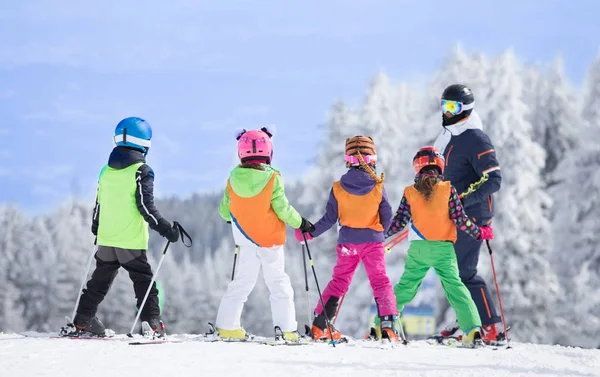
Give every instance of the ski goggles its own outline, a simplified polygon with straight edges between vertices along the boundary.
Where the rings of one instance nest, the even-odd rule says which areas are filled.
[[[456,101],[448,100],[442,100],[441,103],[441,108],[443,113],[449,112],[453,115],[457,115],[463,112],[463,111],[473,109],[474,105],[474,102],[469,104],[464,104],[460,102]]]
[[[360,160],[355,156],[345,155],[345,161],[351,164],[352,165],[356,165],[356,166],[360,165]],[[377,155],[365,155],[363,156],[362,156],[365,163],[367,164],[376,163],[377,159]]]

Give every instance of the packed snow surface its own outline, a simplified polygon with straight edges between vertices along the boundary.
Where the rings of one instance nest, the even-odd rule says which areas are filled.
[[[322,376],[330,374],[341,376],[475,376],[479,377],[510,376],[600,376],[600,350],[583,349],[531,344],[513,343],[511,349],[463,349],[429,345],[423,341],[415,341],[406,346],[399,346],[395,348],[375,348],[378,344],[359,342],[352,344],[339,344],[335,347],[327,344],[317,344],[298,346],[272,346],[261,344],[187,341],[182,343],[172,343],[132,346],[124,335],[118,340],[79,340],[47,338],[40,334],[31,333],[28,337],[16,334],[0,334],[0,373],[1,377],[34,376],[86,377],[125,376],[281,376]],[[171,339],[184,339],[192,336],[171,336]]]

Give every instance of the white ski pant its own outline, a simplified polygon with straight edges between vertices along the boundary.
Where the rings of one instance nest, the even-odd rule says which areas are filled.
[[[261,266],[265,282],[269,290],[273,326],[279,326],[284,332],[297,331],[297,324],[295,317],[294,294],[289,277],[284,270],[284,250],[283,246],[268,248],[259,247],[254,245],[240,245],[239,248],[234,280],[229,283],[227,290],[220,303],[216,321],[216,327],[226,330],[235,330],[241,328],[240,322],[244,304],[255,286]]]

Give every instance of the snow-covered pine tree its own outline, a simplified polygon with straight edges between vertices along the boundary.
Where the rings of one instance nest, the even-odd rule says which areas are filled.
[[[586,78],[584,84],[583,100],[582,115],[589,128],[583,132],[585,135],[585,140],[598,144],[600,141],[600,49],[598,54],[590,67]]]
[[[600,327],[600,319],[597,314],[600,309],[600,298],[595,293],[600,287],[600,210],[600,148],[596,145],[589,145],[583,149],[572,152],[559,166],[556,173],[564,177],[564,182],[555,187],[556,196],[558,201],[556,205],[556,216],[554,221],[555,243],[553,258],[553,263],[561,278],[566,294],[561,299],[557,306],[560,323],[556,331],[555,343],[596,348],[600,343],[591,329]]]
[[[0,209],[0,258],[3,262],[0,266],[0,308],[0,331],[22,331],[27,329],[27,325],[24,316],[24,304],[20,298],[21,293],[20,287],[14,283],[14,271],[22,268],[15,263],[15,254],[18,250],[17,246],[20,241],[20,231],[24,226],[24,219],[17,209],[9,206],[2,206]]]
[[[523,341],[546,342],[550,339],[549,329],[554,325],[553,309],[560,289],[557,278],[547,259],[551,244],[551,229],[546,210],[552,201],[543,190],[544,183],[541,173],[545,163],[545,154],[543,148],[533,140],[532,124],[527,119],[528,105],[522,102],[523,85],[518,62],[512,52],[508,51],[501,55],[493,65],[489,76],[491,92],[488,101],[487,132],[495,146],[502,170],[503,180],[501,191],[496,195],[496,215],[493,223],[496,237],[491,243],[495,251],[498,280],[508,321],[511,325],[513,338]]]
[[[573,91],[566,79],[564,72],[562,59],[557,58],[548,73],[539,75],[539,69],[527,71],[534,86],[528,90],[533,91],[534,98],[530,98],[532,110],[530,118],[532,123],[534,140],[542,146],[546,153],[545,165],[541,172],[547,186],[551,186],[562,178],[559,176],[555,176],[554,172],[559,162],[573,149],[577,148],[577,136],[583,125]]]
[[[600,111],[597,107],[600,103],[600,54],[592,64],[584,83],[584,97],[582,114],[587,126],[579,128],[577,142],[579,148],[569,151],[558,165],[555,176],[562,179],[551,191],[555,199],[555,217],[553,222],[554,240],[554,248],[552,258],[553,264],[568,295],[563,296],[559,303],[557,316],[560,321],[555,341],[564,344],[596,348],[600,343],[588,330],[600,326],[600,320],[597,315],[600,308],[600,300],[593,294],[600,286],[600,235],[599,210],[600,194],[600,149],[597,145],[600,121]]]
[[[340,178],[345,171],[344,154],[345,139],[354,136],[355,132],[360,132],[358,127],[359,117],[342,101],[337,101],[333,105],[325,125],[325,138],[321,141],[319,146],[316,166],[310,170],[308,174],[302,179],[305,183],[303,192],[299,200],[300,204],[310,203],[309,208],[311,212],[306,216],[312,216],[308,218],[316,222],[323,213],[330,191],[332,183]]]

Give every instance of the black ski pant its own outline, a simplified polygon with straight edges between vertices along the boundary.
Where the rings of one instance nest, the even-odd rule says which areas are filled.
[[[108,292],[117,274],[120,267],[124,267],[132,281],[137,302],[137,308],[139,309],[153,276],[150,264],[148,262],[145,250],[134,250],[103,246],[99,246],[95,255],[96,267],[91,277],[82,293],[77,311],[78,315],[89,317],[95,316],[98,307]],[[141,321],[146,321],[160,316],[158,296],[158,290],[154,282],[140,316]]]
[[[501,322],[501,318],[499,317],[491,295],[484,279],[477,274],[477,269],[482,241],[478,241],[458,229],[458,236],[457,241],[454,246],[457,257],[460,277],[462,281],[469,291],[476,305],[483,325],[488,325]]]

